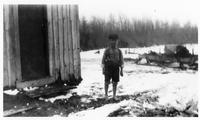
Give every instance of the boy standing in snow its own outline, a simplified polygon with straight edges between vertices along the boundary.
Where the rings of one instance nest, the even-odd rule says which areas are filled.
[[[116,100],[116,91],[117,85],[119,81],[119,72],[122,77],[123,75],[123,68],[124,64],[123,57],[121,50],[117,47],[118,39],[118,35],[116,34],[111,34],[108,36],[109,40],[109,46],[104,52],[102,62],[103,73],[105,77],[105,94],[106,100],[108,97],[108,89],[110,82],[111,78],[112,79],[113,89],[113,99]]]

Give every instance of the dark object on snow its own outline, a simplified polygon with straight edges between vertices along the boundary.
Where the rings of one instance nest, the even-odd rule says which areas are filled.
[[[100,51],[99,50],[94,53],[96,54],[100,54]]]
[[[179,45],[176,47],[176,57],[179,58],[184,58],[192,56],[191,55],[189,52],[189,51],[186,47]]]
[[[198,68],[198,63],[197,65],[198,57],[197,55],[193,55],[189,53],[189,50],[185,47],[180,45],[176,47],[176,53],[175,55],[177,60],[180,64],[180,68],[182,69],[186,69],[184,66],[184,64],[187,64],[192,67],[189,67],[194,70],[197,70]]]
[[[125,116],[129,115],[129,111],[124,111],[126,110],[119,108],[121,109],[118,109],[115,111],[109,114],[108,117],[112,117],[121,116]]]
[[[152,51],[151,50],[149,54],[152,55],[158,55],[156,52]]]
[[[175,55],[177,57],[189,57],[191,54],[190,55],[189,51],[185,46],[181,45],[176,45],[172,44],[174,45],[165,45],[164,52],[165,50],[165,55],[170,55],[168,56]]]
[[[198,68],[198,55],[196,55],[190,54],[189,50],[185,47],[181,45],[169,45],[165,46],[165,53],[163,54],[159,54],[155,52],[151,51],[149,52],[151,53],[140,55],[140,57],[136,61],[137,65],[142,59],[146,59],[146,64],[151,65],[151,63],[155,63],[154,65],[170,67],[171,66],[177,67],[183,70],[188,68],[190,69],[197,70]],[[180,64],[177,66],[176,63]]]

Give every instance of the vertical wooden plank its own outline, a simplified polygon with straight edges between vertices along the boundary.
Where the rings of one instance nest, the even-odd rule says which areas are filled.
[[[10,61],[9,59],[10,63],[10,68],[11,72],[10,74],[11,76],[10,79],[11,77],[10,81],[11,79],[10,83],[10,87],[14,87],[15,86],[16,78],[16,71],[17,71],[16,67],[16,63],[15,59],[16,55],[16,45],[15,36],[15,32],[14,17],[14,8],[13,10],[14,6],[13,5],[9,5],[10,12],[9,17],[10,21],[9,19],[9,26],[10,24],[9,31],[10,38],[9,45],[9,51]]]
[[[76,28],[77,42],[77,55],[76,53],[77,57],[78,61],[77,59],[78,65],[77,67],[78,77],[81,77],[81,64],[80,51],[81,53],[80,48],[80,38],[79,25],[79,9],[77,4],[76,7]]]
[[[75,28],[76,30],[75,21],[76,21],[75,18],[75,12],[74,5],[71,5],[70,14],[71,21],[72,27],[71,32],[72,30],[72,39],[73,53],[73,68],[74,66],[73,72],[76,79],[77,76],[76,71],[77,67],[76,62],[77,64],[76,51],[76,33]]]
[[[75,63],[76,65],[75,51],[76,48],[75,47],[76,42],[75,31],[75,26],[74,22],[75,24],[74,13],[74,5],[70,5],[70,15],[71,29],[72,41],[71,39],[72,43],[72,50],[73,64],[72,62],[73,66],[73,73],[76,77],[75,68],[76,70],[76,66]]]
[[[4,59],[3,63],[4,69],[4,74],[3,72],[4,76],[4,79],[3,77],[4,81],[3,83],[4,87],[5,87],[9,85],[9,81],[8,70],[8,56],[7,58],[8,54],[8,45],[7,40],[8,42],[7,38],[8,39],[7,33],[8,35],[8,18],[9,20],[8,16],[9,10],[8,12],[8,7],[9,6],[5,5],[3,7],[3,16],[4,30],[3,32],[4,36],[4,41],[3,45],[4,43],[3,50],[4,51],[3,58],[4,56],[3,60]]]
[[[15,46],[16,48],[15,43],[16,45],[15,41],[15,37],[14,24],[13,7],[14,6],[8,5],[3,6],[6,8],[4,10],[5,14],[5,39],[6,37],[5,41],[7,45],[6,44],[6,49],[5,49],[7,52],[7,67],[6,65],[8,72],[7,71],[8,79],[8,85],[9,87],[13,87],[15,86],[16,76],[16,72],[14,71],[16,71],[15,67],[16,69],[15,58]]]
[[[72,34],[73,48],[73,55],[74,63],[73,61],[74,70],[74,74],[76,79],[78,79],[79,75],[78,77],[78,53],[79,55],[78,50],[78,45],[77,47],[78,41],[77,31],[77,27],[78,27],[76,23],[77,23],[78,17],[77,19],[76,14],[77,10],[76,12],[77,7],[74,5],[72,6],[71,7],[71,14],[70,18],[71,16],[72,26]]]
[[[65,75],[65,79],[68,80],[69,80],[69,54],[68,39],[68,32],[69,34],[68,30],[69,24],[68,25],[69,21],[68,23],[69,19],[68,18],[67,5],[64,5],[63,7],[63,11],[64,25],[64,64],[65,68],[64,66]]]
[[[54,43],[53,39],[54,41],[53,36],[54,38],[53,33],[53,29],[52,14],[52,7],[51,5],[47,5],[47,17],[48,21],[47,19],[48,23],[48,41],[49,55],[49,70],[50,76],[54,76],[54,71],[53,73],[55,64],[54,47]]]
[[[56,80],[58,78],[59,74],[59,65],[60,67],[59,60],[59,39],[58,32],[59,34],[58,27],[58,9],[57,5],[54,5],[52,6],[53,10],[52,8],[53,16],[53,34],[54,38],[53,36],[54,40],[55,56],[54,54],[55,58],[55,74]]]
[[[68,23],[69,21],[68,34],[68,40],[69,54],[69,62],[70,60],[69,64],[70,62],[69,71],[70,75],[72,75],[74,72],[74,68],[73,61],[74,63],[73,56],[73,46],[72,31],[72,27],[71,12],[71,5],[68,5],[67,10],[69,12],[69,16]]]
[[[7,38],[8,42],[8,60],[9,76],[10,80],[9,81],[9,87],[15,86],[16,77],[15,70],[16,72],[15,65],[16,67],[15,62],[15,57],[14,59],[15,55],[14,50],[15,46],[14,33],[14,28],[13,13],[13,6],[10,5],[8,6],[9,12],[8,28],[9,26],[8,31],[8,40]]]
[[[19,33],[19,29],[18,14],[18,5],[13,5],[13,16],[14,20],[13,18],[14,26],[14,36],[13,40],[15,41],[14,44],[15,42],[14,47],[14,52],[15,56],[14,54],[15,64],[15,66],[16,70],[15,68],[16,77],[16,81],[22,81],[21,65],[21,62],[20,49]]]
[[[64,54],[63,56],[64,52],[64,48],[63,50],[64,46],[63,48],[64,44],[62,43],[64,43],[63,38],[64,40],[63,27],[64,29],[63,22],[63,9],[62,5],[58,5],[58,20],[59,34],[59,51],[60,57],[59,55],[60,59],[60,71],[61,75],[60,73],[61,77],[61,80],[64,80],[64,74],[65,76],[64,69],[64,56],[63,58]]]

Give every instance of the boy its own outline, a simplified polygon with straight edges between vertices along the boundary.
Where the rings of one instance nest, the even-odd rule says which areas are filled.
[[[105,98],[108,99],[108,89],[110,82],[111,78],[112,79],[113,89],[113,99],[116,100],[116,91],[117,85],[119,81],[119,73],[120,71],[120,75],[123,76],[123,68],[124,64],[123,57],[121,50],[117,47],[118,39],[118,35],[116,34],[111,34],[108,36],[109,40],[109,46],[104,52],[102,62],[103,73],[105,77]]]

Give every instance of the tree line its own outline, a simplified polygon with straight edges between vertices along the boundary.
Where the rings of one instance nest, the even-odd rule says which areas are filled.
[[[87,19],[83,16],[80,20],[80,45],[82,50],[85,50],[98,49],[106,47],[108,43],[108,34],[112,33],[116,33],[119,35],[120,39],[119,43],[119,47],[141,47],[154,45],[167,44],[177,44],[194,43],[198,43],[198,29],[196,25],[192,25],[192,24],[188,22],[183,25],[181,25],[177,22],[170,23],[159,20],[143,19],[129,19],[125,16],[119,16],[117,19],[115,16],[111,15],[108,19],[105,19],[98,17],[93,16],[90,20],[85,20]]]

